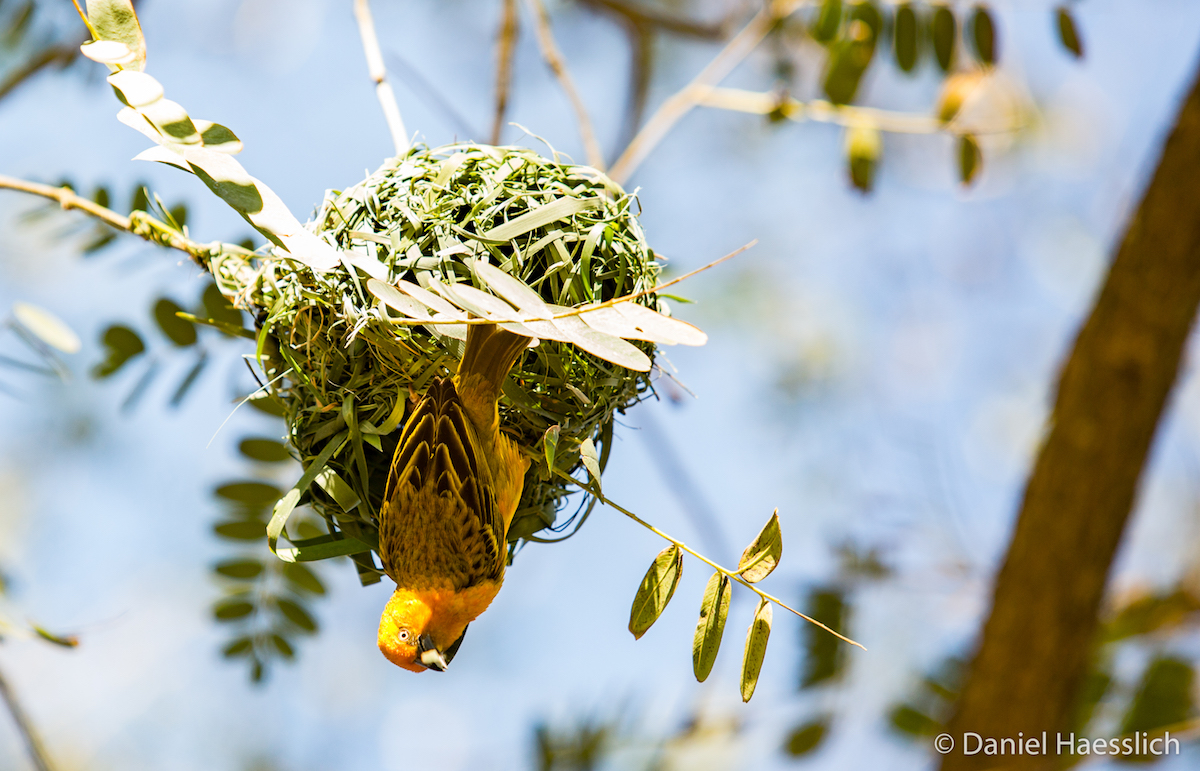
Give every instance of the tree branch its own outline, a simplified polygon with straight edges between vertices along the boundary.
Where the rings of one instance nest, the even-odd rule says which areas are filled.
[[[588,165],[603,171],[603,156],[585,106],[566,68],[563,57],[553,37],[548,13],[542,0],[527,0],[534,15],[538,42],[544,58],[570,102],[575,113],[584,147]]]
[[[83,211],[116,229],[139,236],[148,241],[185,252],[204,269],[209,269],[209,260],[218,248],[225,248],[229,245],[205,245],[192,241],[179,232],[152,217],[145,212],[137,211],[127,217],[78,195],[68,187],[56,187],[15,178],[0,174],[0,189],[9,189],[32,194],[58,202],[64,210],[77,209]]]
[[[0,697],[5,703],[26,746],[31,759],[37,771],[53,771],[53,767],[45,750],[30,721],[2,673],[0,673]]]
[[[513,63],[519,31],[519,17],[517,0],[503,0],[503,14],[497,44],[497,63],[496,100],[493,124],[489,143],[495,146],[500,143],[511,88]]]
[[[740,62],[754,50],[779,19],[786,18],[803,0],[774,0],[756,14],[750,21],[689,84],[666,100],[629,144],[610,170],[609,176],[619,184],[624,184],[648,154],[666,135],[677,122],[708,95]]]
[[[50,45],[45,47],[32,56],[28,60],[8,74],[0,83],[0,100],[2,100],[23,83],[47,67],[56,64],[61,67],[65,67],[72,63],[79,55],[79,48],[82,44],[90,39],[90,35],[83,35],[75,42],[59,45]]]
[[[354,10],[370,75],[376,86],[376,92],[391,134],[397,156],[403,156],[410,148],[409,140],[393,90],[387,79],[387,75],[368,0],[355,0]]]
[[[997,578],[993,606],[956,713],[947,730],[956,738],[966,730],[993,737],[1039,736],[1067,729],[1097,631],[1097,617],[1109,570],[1135,499],[1140,474],[1170,392],[1177,377],[1181,357],[1200,302],[1200,196],[1196,179],[1200,168],[1200,83],[1197,79],[1180,112],[1157,169],[1126,232],[1092,312],[1080,331],[1061,375],[1049,433],[1032,472],[1006,560]],[[982,756],[965,757],[959,749],[941,762],[943,771],[990,768]],[[1006,758],[1005,769],[1041,768],[1046,758],[1018,755]]]

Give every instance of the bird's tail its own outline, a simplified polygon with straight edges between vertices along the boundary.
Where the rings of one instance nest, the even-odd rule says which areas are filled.
[[[469,325],[464,353],[455,380],[461,391],[464,386],[469,387],[475,397],[484,399],[494,405],[499,398],[504,380],[524,349],[529,345],[530,338],[510,332],[494,324]]]

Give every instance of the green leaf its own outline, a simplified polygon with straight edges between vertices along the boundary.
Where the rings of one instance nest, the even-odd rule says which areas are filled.
[[[810,33],[815,40],[822,43],[828,43],[835,38],[840,28],[842,17],[842,0],[823,0],[820,10],[815,21],[810,28]]]
[[[554,320],[554,326],[567,337],[572,344],[602,359],[635,371],[648,372],[652,363],[645,353],[633,345],[618,337],[601,332],[593,328],[577,316],[568,316]]]
[[[588,472],[591,479],[595,482],[597,489],[600,489],[601,483],[601,472],[599,462],[599,456],[592,439],[589,437],[583,440],[580,445],[580,458]]]
[[[421,319],[427,319],[432,318],[425,306],[403,293],[395,287],[377,279],[372,278],[367,281],[367,290],[387,306],[410,318]]]
[[[993,66],[997,60],[996,34],[994,21],[987,7],[982,5],[977,5],[973,10],[970,23],[972,33],[970,39],[976,57],[983,65]]]
[[[231,303],[221,292],[216,283],[209,283],[205,288],[202,294],[202,305],[205,315],[210,319],[239,329],[243,327],[243,315],[241,311],[234,307]]]
[[[253,460],[268,463],[275,463],[290,460],[291,456],[287,448],[283,443],[273,439],[265,438],[245,438],[239,444],[238,449],[241,454]]]
[[[847,104],[853,101],[861,80],[873,58],[875,46],[874,37],[870,35],[869,28],[864,22],[858,21],[850,27],[860,36],[837,41],[831,48],[823,81],[823,89],[829,100],[835,104]]]
[[[317,631],[317,624],[310,614],[300,604],[285,598],[276,598],[276,605],[283,616],[294,625],[305,632],[312,633]]]
[[[316,561],[341,556],[348,556],[366,553],[372,550],[372,545],[338,533],[306,539],[291,541],[292,547],[276,547],[276,557],[285,562],[303,562]]]
[[[88,20],[97,41],[115,41],[123,44],[131,51],[132,59],[122,65],[139,71],[145,68],[146,51],[144,37],[131,0],[87,0],[86,5]]]
[[[274,646],[285,659],[290,659],[294,658],[295,653],[292,645],[282,636],[274,632],[270,638]]]
[[[218,497],[237,502],[257,506],[265,506],[278,500],[283,493],[278,487],[265,483],[248,481],[224,484],[215,489],[214,494]]]
[[[102,336],[102,342],[107,350],[107,356],[104,362],[96,366],[93,370],[93,376],[100,378],[105,378],[113,374],[132,358],[144,352],[145,345],[140,337],[134,330],[122,325],[114,325],[107,328]]]
[[[196,362],[181,382],[172,396],[170,402],[171,406],[178,406],[183,400],[190,389],[198,380],[203,371],[206,367],[208,360],[207,352],[202,349]]]
[[[744,551],[740,558],[737,572],[742,578],[751,583],[760,581],[772,572],[778,564],[782,551],[782,541],[777,508],[755,539]]]
[[[1141,684],[1122,723],[1120,733],[1125,736],[1138,732],[1148,732],[1185,722],[1191,716],[1193,708],[1192,688],[1195,678],[1195,672],[1191,663],[1180,658],[1160,655],[1151,661],[1143,674]]]
[[[316,483],[335,500],[339,507],[348,512],[358,506],[361,501],[351,486],[340,477],[335,471],[327,467],[313,479]]]
[[[836,679],[843,672],[845,661],[844,648],[837,639],[824,630],[808,623],[803,630],[805,653],[803,672],[800,687],[804,689]],[[811,592],[806,609],[808,616],[832,629],[842,629],[848,613],[843,593],[835,589],[818,589]]]
[[[214,532],[221,537],[234,540],[256,540],[262,538],[266,535],[265,523],[258,521],[250,521],[240,520],[219,523],[214,526]]]
[[[875,126],[859,124],[847,129],[845,143],[849,175],[854,186],[865,193],[872,190],[874,175],[882,149],[882,138],[879,130]]]
[[[977,177],[982,168],[982,155],[981,150],[976,140],[972,135],[964,134],[959,139],[958,147],[959,173],[961,183],[965,186],[971,185]]]
[[[1084,54],[1083,46],[1075,20],[1068,7],[1060,5],[1056,10],[1056,18],[1058,35],[1060,43],[1077,58],[1082,58]]]
[[[131,197],[130,212],[137,211],[150,211],[150,201],[145,183],[138,182]]]
[[[556,424],[549,427],[546,431],[543,438],[544,450],[547,463],[547,468],[553,472],[556,452],[560,434],[560,426]]]
[[[275,554],[278,537],[283,533],[288,519],[301,497],[318,475],[324,470],[326,465],[346,439],[346,432],[343,432],[328,442],[318,457],[311,462],[293,488],[276,503],[273,509],[271,518],[267,526],[268,547]]]
[[[508,241],[528,232],[587,210],[601,206],[604,202],[598,197],[578,198],[565,196],[542,205],[482,234],[480,238],[487,241],[500,242]]]
[[[173,226],[181,230],[187,225],[189,209],[186,203],[180,203],[170,208],[169,213],[169,219]]]
[[[690,324],[664,315],[632,301],[624,301],[614,305],[590,310],[585,306],[578,317],[598,331],[623,339],[644,340],[668,344],[682,344],[692,346],[705,345],[708,336],[701,330]],[[524,322],[536,331],[530,322]]]
[[[894,49],[897,66],[905,73],[911,73],[915,68],[918,59],[920,39],[920,28],[916,12],[912,4],[907,2],[901,4],[896,11],[894,23]]]
[[[324,595],[326,590],[322,583],[313,571],[306,566],[298,563],[288,563],[283,566],[283,576],[295,587],[306,592],[318,595]]]
[[[760,600],[753,621],[748,630],[743,659],[740,688],[743,701],[748,702],[752,697],[758,681],[771,629],[772,619],[772,605],[766,598]]]
[[[801,757],[815,750],[826,737],[829,727],[829,718],[825,717],[819,720],[809,722],[796,727],[789,735],[784,748],[787,754],[792,757]]]
[[[281,418],[285,416],[285,410],[282,401],[272,395],[265,393],[259,393],[259,395],[249,399],[247,403],[252,408],[261,412],[272,416]]]
[[[721,644],[731,595],[731,582],[727,575],[715,571],[705,589],[693,643],[693,663],[695,676],[699,682],[704,682],[710,674]]]
[[[1138,597],[1120,607],[1115,616],[1107,621],[1102,628],[1100,640],[1106,643],[1165,630],[1172,630],[1189,622],[1193,614],[1200,609],[1200,598],[1184,587],[1178,587],[1171,591]]]
[[[48,311],[32,304],[17,301],[12,307],[13,314],[23,327],[43,342],[50,346],[66,353],[73,354],[80,350],[81,342],[77,335],[62,321]]]
[[[238,579],[250,579],[259,575],[262,571],[264,567],[263,563],[257,560],[231,560],[218,563],[214,568],[215,572],[226,577]]]
[[[51,632],[36,624],[30,624],[31,628],[38,637],[59,646],[69,648],[74,648],[78,646],[79,642],[75,636],[71,635],[59,635]]]
[[[193,324],[208,326],[217,329],[223,334],[230,337],[239,337],[252,340],[257,338],[256,334],[251,330],[235,325],[185,312],[178,312],[178,317]]]
[[[957,23],[953,12],[948,6],[939,4],[935,8],[931,23],[931,38],[938,65],[943,72],[949,72],[953,63],[957,33]]]
[[[942,723],[909,704],[901,704],[896,706],[890,711],[888,719],[891,726],[896,731],[914,737],[930,737],[935,735],[943,729]]]
[[[176,346],[185,347],[195,344],[197,340],[197,333],[194,325],[190,322],[175,315],[183,311],[182,307],[168,298],[160,298],[156,303],[153,310],[154,317],[160,329]]]
[[[254,606],[252,603],[238,599],[224,600],[216,605],[213,610],[215,618],[220,621],[230,621],[243,618],[251,614],[254,610]]]
[[[241,637],[234,640],[223,649],[222,655],[227,658],[233,658],[250,652],[253,647],[253,642],[251,638],[247,637]]]
[[[682,553],[677,545],[673,544],[658,554],[642,581],[632,603],[629,630],[637,640],[651,627],[664,610],[674,593],[682,570]]]
[[[237,154],[243,149],[243,145],[239,138],[229,128],[209,121],[194,119],[194,123],[201,136],[201,140],[205,147],[216,151],[228,154]]]

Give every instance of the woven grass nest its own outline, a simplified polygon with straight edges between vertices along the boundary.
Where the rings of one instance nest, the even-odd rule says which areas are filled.
[[[544,439],[549,429],[559,426],[553,466],[569,474],[580,469],[580,445],[591,439],[602,468],[611,450],[614,416],[652,391],[649,368],[655,354],[655,341],[698,343],[699,330],[670,318],[665,302],[654,293],[661,269],[634,215],[636,199],[595,169],[558,162],[523,148],[459,144],[434,149],[418,146],[345,191],[328,191],[309,228],[340,251],[342,267],[316,272],[275,251],[240,269],[237,295],[256,317],[262,363],[271,397],[281,403],[292,446],[305,468],[318,464],[324,468],[303,498],[336,530],[370,545],[377,544],[375,519],[382,503],[391,458],[408,410],[434,377],[451,376],[461,356],[466,325],[418,324],[440,312],[460,318],[521,316],[497,295],[496,268],[519,280],[555,313],[608,303],[607,311],[637,312],[671,325],[667,335],[613,330],[627,349],[616,357],[592,345],[598,313],[551,322],[528,322],[540,341],[525,352],[507,380],[500,406],[501,426],[533,460],[508,537],[510,547],[551,527],[556,533],[580,524],[595,501],[585,498],[568,521],[557,522],[571,484],[550,470]],[[364,581],[379,571],[369,554],[354,555]],[[569,327],[568,320],[580,329],[556,341],[547,325]],[[642,371],[612,362],[643,358]]]

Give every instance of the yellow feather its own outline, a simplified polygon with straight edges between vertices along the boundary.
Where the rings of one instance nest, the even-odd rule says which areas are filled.
[[[506,534],[518,504],[529,463],[512,440],[499,431],[498,401],[505,378],[529,340],[492,325],[471,325],[463,357],[453,381],[435,381],[406,423],[393,459],[379,523],[380,553],[385,571],[398,585],[381,619],[378,646],[393,663],[410,670],[422,671],[415,640],[426,634],[441,652],[460,638],[469,622],[486,610],[502,584],[506,554]]]

